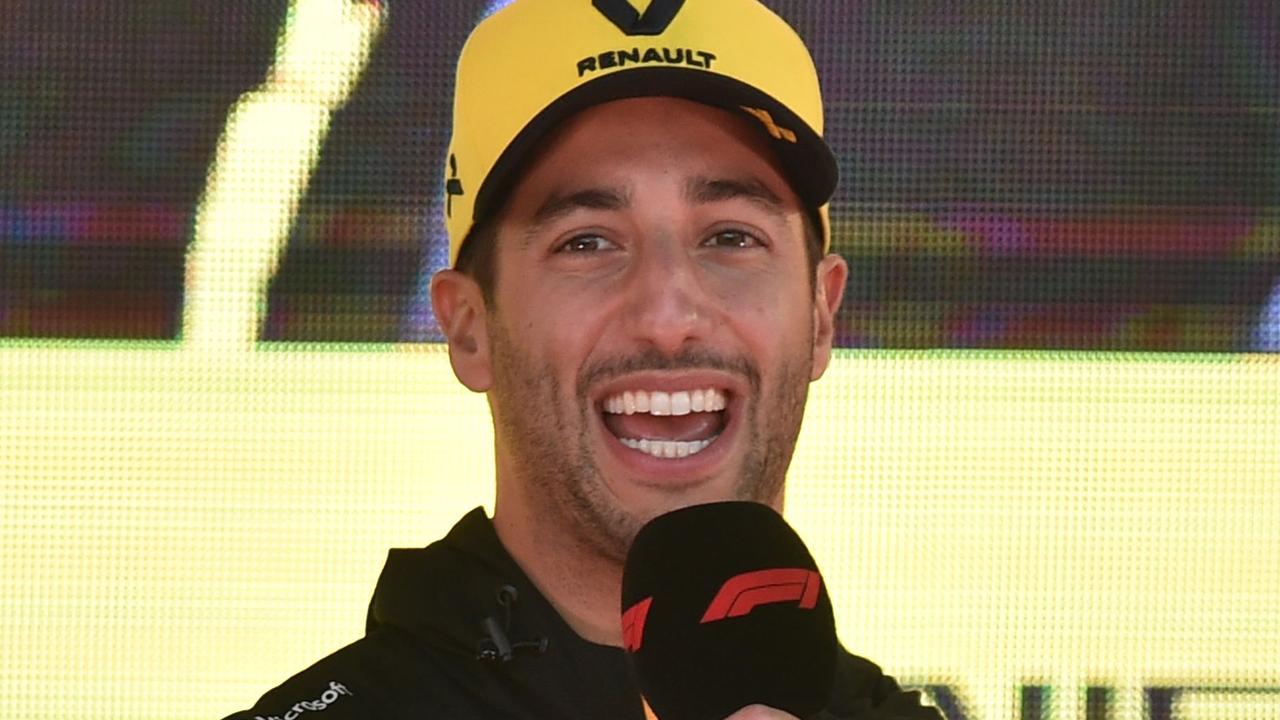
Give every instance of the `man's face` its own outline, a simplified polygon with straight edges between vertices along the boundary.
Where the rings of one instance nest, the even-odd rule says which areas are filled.
[[[803,412],[808,382],[822,374],[830,352],[831,320],[846,275],[842,260],[831,255],[820,263],[816,287],[807,261],[802,207],[767,149],[765,132],[748,118],[684,100],[649,98],[612,102],[581,112],[556,132],[513,190],[496,229],[496,292],[483,317],[489,362],[478,389],[487,389],[495,422],[499,513],[516,504],[542,528],[566,528],[577,541],[611,558],[621,559],[640,525],[658,514],[688,505],[732,498],[778,505]]]

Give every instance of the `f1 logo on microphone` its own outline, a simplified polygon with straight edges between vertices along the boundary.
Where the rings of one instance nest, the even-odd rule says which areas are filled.
[[[623,613],[622,618],[623,646],[626,651],[635,652],[639,650],[642,643],[644,627],[648,612],[654,598],[651,596],[638,602]]]
[[[817,571],[800,568],[778,568],[742,573],[726,581],[708,607],[701,620],[703,624],[749,614],[758,605],[797,601],[800,609],[814,609],[817,603],[822,579]]]

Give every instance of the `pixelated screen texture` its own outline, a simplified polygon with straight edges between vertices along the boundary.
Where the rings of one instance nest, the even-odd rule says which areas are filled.
[[[993,348],[1240,352],[1280,348],[1275,293],[1280,292],[1280,8],[1267,0],[1220,2],[863,2],[772,2],[812,46],[824,85],[828,139],[840,159],[843,179],[831,206],[835,245],[852,267],[836,340],[841,346],[867,348]],[[313,148],[292,159],[240,114],[265,87],[288,15],[285,0],[144,3],[12,0],[0,35],[7,62],[0,72],[0,333],[11,337],[163,339],[182,335],[185,257],[200,242],[202,202],[215,198],[218,147],[260,145],[278,151],[258,180],[269,187],[283,166],[296,165],[291,193],[283,193],[270,259],[253,286],[266,308],[255,332],[260,339],[323,342],[439,341],[424,288],[447,255],[440,213],[455,58],[469,28],[493,4],[455,0],[404,0],[388,5],[367,61],[328,69],[350,75],[348,92],[317,121]],[[275,99],[307,100],[303,90],[279,83]],[[304,121],[276,115],[276,131]]]

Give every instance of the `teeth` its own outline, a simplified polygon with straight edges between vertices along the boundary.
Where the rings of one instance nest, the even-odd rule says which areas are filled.
[[[679,391],[671,394],[670,406],[672,415],[680,416],[689,414],[691,410],[691,402],[690,393],[683,391]]]
[[[672,414],[671,407],[672,409],[671,394],[660,392],[653,392],[649,396],[650,405],[649,414],[657,416],[666,416]]]
[[[682,458],[699,453],[710,445],[716,438],[714,437],[703,440],[695,441],[678,441],[620,438],[621,443],[630,448],[660,458]]]
[[[687,391],[666,392],[637,390],[623,392],[605,399],[603,405],[604,411],[613,414],[626,414],[645,413],[657,416],[680,416],[695,412],[717,412],[725,409],[726,404],[724,391],[712,388]]]

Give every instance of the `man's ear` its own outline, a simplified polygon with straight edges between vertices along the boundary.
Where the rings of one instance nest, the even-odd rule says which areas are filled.
[[[834,319],[841,302],[848,274],[848,265],[842,256],[833,253],[826,256],[817,264],[814,291],[814,329],[811,380],[817,380],[822,376],[829,363],[834,337]]]
[[[439,326],[447,341],[451,365],[457,379],[469,389],[476,392],[486,392],[492,384],[491,360],[485,303],[480,287],[472,277],[456,270],[445,269],[436,273],[431,279],[430,294],[434,313]]]

